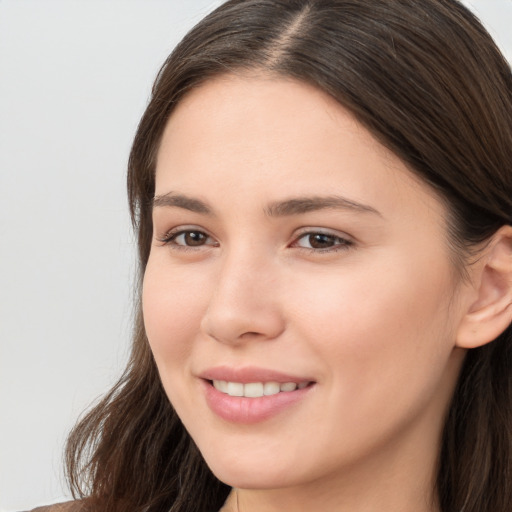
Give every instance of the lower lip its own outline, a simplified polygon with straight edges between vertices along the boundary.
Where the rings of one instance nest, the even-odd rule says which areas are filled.
[[[223,419],[232,423],[249,424],[261,422],[277,415],[303,399],[311,390],[314,385],[313,383],[305,388],[287,392],[280,392],[274,395],[265,396],[256,398],[238,397],[233,397],[217,390],[209,381],[202,380],[207,403],[211,410],[217,415]]]

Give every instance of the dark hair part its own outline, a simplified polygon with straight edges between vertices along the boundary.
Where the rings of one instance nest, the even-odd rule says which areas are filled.
[[[129,159],[128,189],[131,212],[138,239],[141,277],[148,259],[152,234],[151,203],[154,193],[156,156],[164,126],[176,105],[187,92],[220,74],[260,71],[304,81],[328,93],[352,113],[381,142],[408,164],[411,170],[438,193],[449,209],[450,238],[459,268],[464,268],[473,247],[489,238],[501,226],[512,223],[512,78],[509,66],[477,19],[456,0],[230,0],[200,22],[180,43],[166,61],[154,84],[151,100],[140,123]],[[107,396],[80,422],[70,436],[67,449],[68,476],[75,496],[88,496],[91,503],[101,503],[104,510],[194,512],[221,507],[230,489],[213,476],[176,415],[163,390],[145,333],[139,304],[132,355],[124,376]],[[512,505],[512,334],[510,326],[495,342],[468,352],[445,425],[435,493],[443,512],[510,512]]]

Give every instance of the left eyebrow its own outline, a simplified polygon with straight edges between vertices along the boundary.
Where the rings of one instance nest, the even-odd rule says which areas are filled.
[[[300,197],[272,203],[265,209],[266,214],[272,217],[279,217],[304,214],[310,212],[325,209],[346,210],[359,213],[372,214],[383,217],[381,213],[373,207],[339,196],[314,196],[312,197]]]

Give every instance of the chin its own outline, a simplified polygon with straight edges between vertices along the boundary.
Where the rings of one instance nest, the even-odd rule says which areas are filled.
[[[232,468],[228,468],[224,467],[220,468],[210,468],[216,477],[222,482],[232,487],[242,489],[271,489],[288,487],[293,486],[293,482],[286,478],[282,478],[274,472],[268,473],[268,465],[266,469],[253,467],[251,468],[237,471]]]
[[[289,469],[278,467],[275,462],[275,458],[257,459],[246,457],[238,457],[232,453],[226,454],[221,457],[215,456],[205,457],[206,462],[210,469],[217,478],[224,483],[232,487],[244,489],[269,489],[293,486],[295,480],[298,475],[293,474]]]

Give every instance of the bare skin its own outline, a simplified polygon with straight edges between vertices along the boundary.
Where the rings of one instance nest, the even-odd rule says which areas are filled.
[[[263,76],[226,76],[206,83],[183,99],[169,120],[158,155],[154,216],[154,238],[144,281],[143,306],[147,335],[168,397],[216,476],[236,489],[227,500],[222,512],[274,512],[283,510],[337,512],[438,512],[434,484],[443,421],[466,351],[473,339],[464,328],[468,311],[478,300],[478,286],[460,280],[450,257],[444,207],[436,195],[412,174],[405,164],[378,143],[347,111],[325,94],[303,83]],[[208,384],[202,376],[211,366],[258,367],[306,377],[312,386],[305,398],[263,420],[245,424],[219,417],[204,398]],[[334,206],[325,202],[335,197],[345,199]],[[290,207],[290,200],[299,198],[300,208]]]

